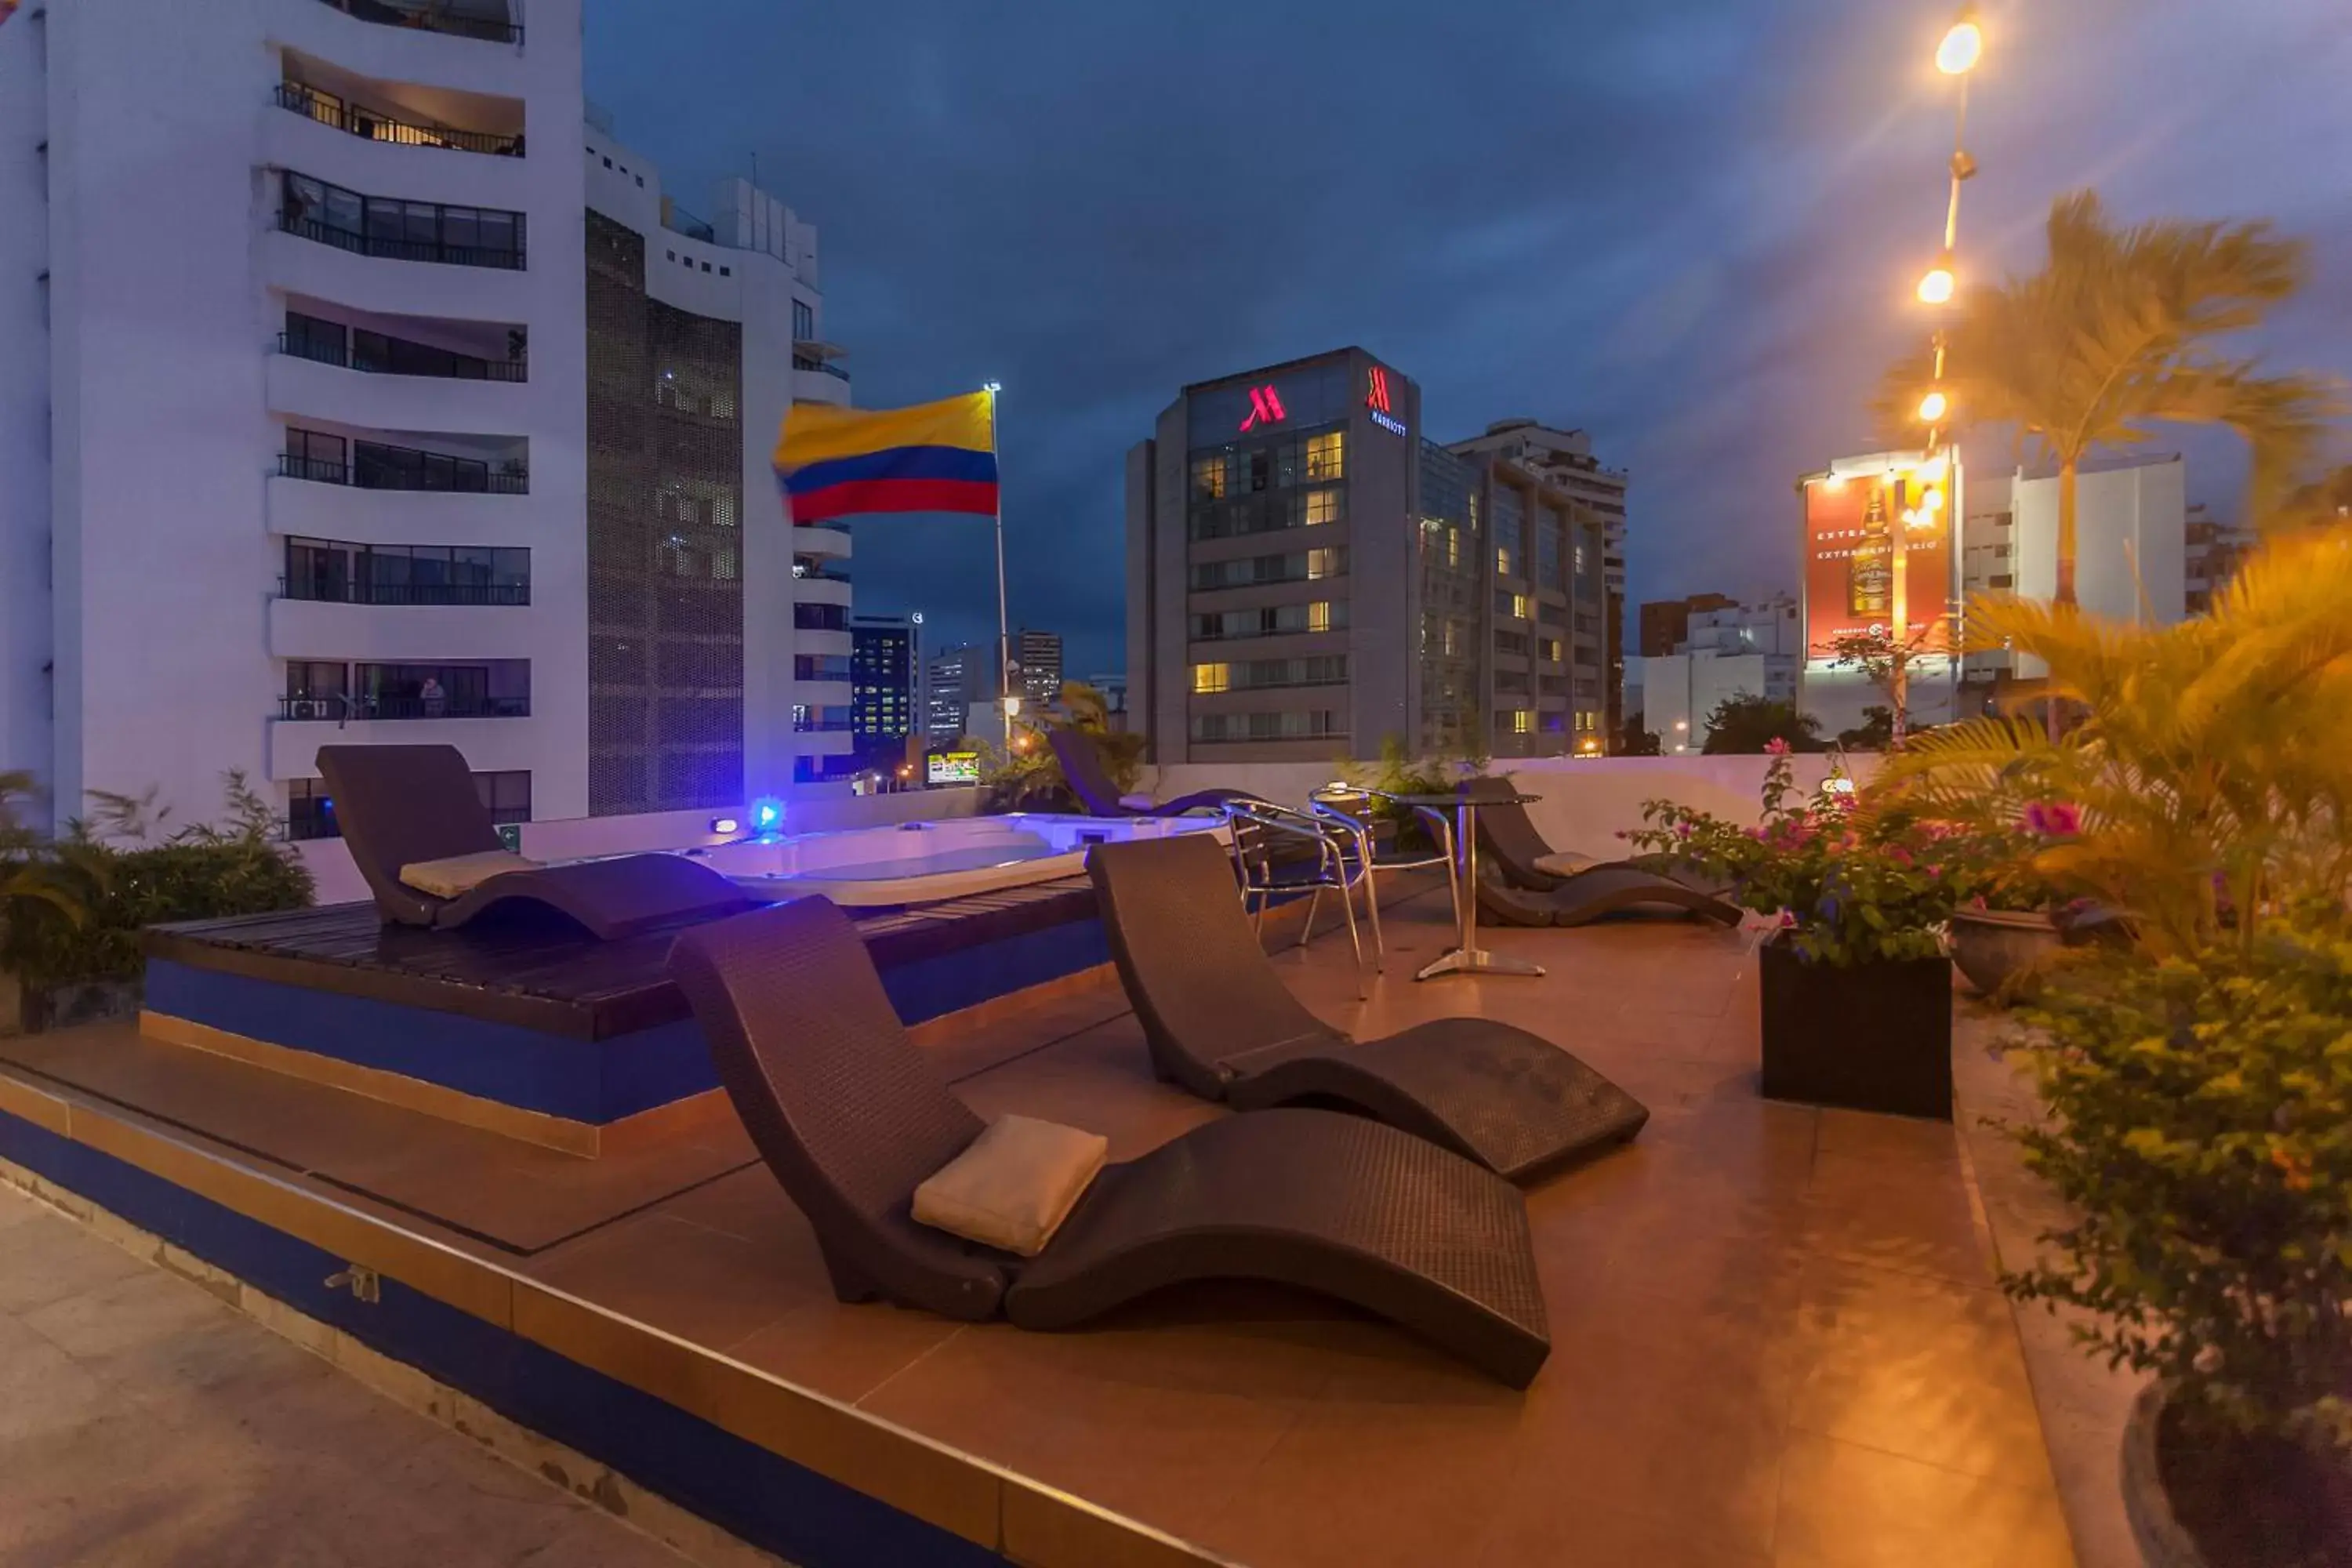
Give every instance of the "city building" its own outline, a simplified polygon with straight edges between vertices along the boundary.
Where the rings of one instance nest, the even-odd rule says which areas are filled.
[[[991,700],[989,674],[994,660],[994,647],[963,643],[947,647],[925,659],[923,683],[924,727],[928,743],[933,747],[948,745],[972,734],[971,709]]]
[[[2242,559],[2254,549],[2258,537],[2251,528],[2213,518],[2203,502],[2188,507],[2185,515],[2184,610],[2189,616],[2210,615],[2217,594],[2229,584]]]
[[[924,726],[919,700],[921,683],[920,622],[912,615],[855,614],[851,616],[854,754],[857,767],[896,766],[906,760],[907,740]]]
[[[1657,654],[1644,654],[1628,661],[1628,712],[1658,739],[1664,755],[1702,749],[1708,718],[1721,702],[1741,696],[1795,703],[1804,658],[1801,607],[1794,597],[1784,595],[1748,606],[1709,594],[1699,598],[1714,602],[1692,614],[1685,602],[1685,635],[1672,648]],[[1643,605],[1645,634],[1650,626],[1653,605]]]
[[[1373,756],[1390,736],[1424,752],[1490,743],[1497,755],[1559,754],[1604,747],[1603,528],[1597,513],[1528,468],[1488,454],[1463,458],[1421,437],[1420,388],[1410,377],[1355,347],[1187,386],[1128,457],[1129,728],[1146,735],[1158,763],[1327,759],[1339,752]]]
[[[1639,606],[1637,646],[1639,658],[1672,655],[1687,637],[1692,614],[1737,607],[1737,599],[1710,592],[1675,600],[1646,602]]]
[[[1916,654],[1907,672],[1906,710],[1915,728],[1947,722],[1960,713],[1959,661],[1957,654],[1963,550],[1950,518],[1968,475],[1950,455],[1896,451],[1844,458],[1797,480],[1805,563],[1799,635],[1803,658],[1798,701],[1829,736],[1866,726],[1871,707],[1892,707],[1891,696],[1860,665],[1838,660],[1839,638],[1895,630],[1899,603],[1904,637]]]
[[[539,0],[526,35],[502,0],[360,5],[230,0],[121,17],[103,5],[36,5],[0,36],[0,766],[34,771],[66,816],[94,789],[155,795],[182,822],[211,816],[232,768],[277,801],[298,836],[335,831],[313,760],[322,742],[448,742],[461,748],[499,816],[551,818],[729,803],[823,771],[831,738],[793,730],[794,692],[846,707],[847,681],[798,689],[795,658],[830,654],[794,630],[803,615],[846,614],[845,533],[782,528],[767,454],[790,401],[847,399],[821,336],[814,231],[740,180],[724,184],[710,224],[674,210],[653,167],[590,121],[582,95],[578,0]],[[834,582],[796,578],[795,557],[821,563]]]
[[[1041,709],[1056,701],[1064,678],[1063,639],[1058,633],[1024,629],[1017,633],[1013,645],[1013,657],[1019,666],[1021,691],[1025,706]]]
[[[1607,733],[1616,735],[1623,716],[1624,657],[1622,637],[1626,588],[1625,550],[1629,471],[1603,468],[1591,453],[1590,436],[1584,431],[1554,428],[1528,418],[1515,418],[1491,423],[1482,436],[1449,445],[1455,455],[1502,457],[1529,470],[1587,506],[1599,517],[1604,532]]]

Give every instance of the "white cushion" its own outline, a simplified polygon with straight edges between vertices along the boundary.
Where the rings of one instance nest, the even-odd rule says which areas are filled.
[[[918,1222],[1023,1257],[1034,1257],[1045,1247],[1105,1163],[1108,1142],[1104,1137],[1052,1122],[1007,1114],[992,1123],[966,1150],[915,1189],[912,1215]]]
[[[501,848],[402,866],[399,879],[404,886],[437,898],[457,899],[486,880],[509,872],[540,869],[543,863]]]
[[[1593,857],[1570,851],[1559,851],[1537,857],[1533,862],[1533,868],[1541,874],[1561,878],[1570,877],[1599,863]]]

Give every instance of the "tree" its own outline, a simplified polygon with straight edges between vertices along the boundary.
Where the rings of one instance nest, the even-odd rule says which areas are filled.
[[[1848,750],[1886,750],[1893,745],[1895,738],[1894,713],[1885,705],[1872,704],[1864,708],[1864,721],[1861,726],[1842,731],[1837,737],[1838,745]]]
[[[1865,714],[1885,714],[1885,734],[1877,745],[1899,744],[1909,731],[1910,712],[1907,700],[1910,671],[1923,658],[1948,656],[1954,648],[1948,623],[1938,622],[1918,627],[1898,641],[1891,630],[1882,625],[1832,637],[1819,650],[1830,656],[1832,668],[1856,668],[1889,700],[1886,705],[1865,708]]]
[[[1645,714],[1637,711],[1624,716],[1616,749],[1617,754],[1631,756],[1657,756],[1662,754],[1662,742],[1658,735],[1646,730]]]
[[[1795,752],[1822,752],[1818,720],[1799,711],[1791,702],[1771,700],[1742,692],[1720,701],[1706,719],[1706,732],[1702,749],[1703,754],[1757,754],[1764,752],[1770,741],[1780,740]]]
[[[2251,447],[2250,514],[2264,511],[2282,495],[2336,407],[2331,386],[2315,377],[2258,374],[2258,360],[2222,355],[2213,341],[2259,324],[2270,309],[2296,292],[2305,272],[2305,245],[2274,237],[2268,222],[2225,224],[2162,220],[2120,229],[2110,226],[2095,192],[2081,191],[2056,199],[2047,222],[2048,258],[2040,272],[1964,289],[1946,336],[1948,354],[1943,382],[1958,422],[2015,425],[2058,469],[2057,604],[2075,604],[2077,471],[2097,447],[2147,440],[2157,423],[2220,424],[2238,431]],[[1924,435],[1916,406],[1933,376],[1932,358],[1923,353],[1892,369],[1878,403],[1881,423],[1909,437]]]

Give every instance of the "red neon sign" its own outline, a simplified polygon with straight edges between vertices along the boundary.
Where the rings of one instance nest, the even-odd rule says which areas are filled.
[[[1241,432],[1247,432],[1257,426],[1284,421],[1287,416],[1275,386],[1253,386],[1247,390],[1252,410],[1240,426]]]
[[[1377,365],[1369,368],[1370,388],[1366,405],[1374,411],[1384,414],[1392,413],[1385,369]]]

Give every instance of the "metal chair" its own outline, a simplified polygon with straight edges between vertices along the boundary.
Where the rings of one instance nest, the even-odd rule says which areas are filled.
[[[1304,946],[1311,938],[1324,891],[1338,890],[1355,961],[1360,1000],[1364,994],[1362,948],[1353,910],[1353,881],[1366,873],[1349,868],[1348,848],[1338,830],[1317,815],[1260,800],[1233,800],[1223,804],[1231,832],[1231,846],[1244,911],[1252,914],[1254,929],[1262,935],[1265,912],[1278,894],[1312,893],[1297,945]]]
[[[1453,820],[1443,810],[1403,803],[1391,794],[1369,787],[1332,785],[1310,796],[1310,811],[1336,830],[1346,851],[1353,854],[1357,879],[1363,885],[1374,947],[1376,973],[1384,973],[1385,952],[1377,898],[1377,875],[1383,872],[1417,870],[1442,864],[1446,872],[1453,908],[1460,908],[1459,870],[1455,852]],[[1436,847],[1429,852],[1396,848],[1393,839],[1383,852],[1372,813],[1377,801],[1402,806],[1425,826]]]

